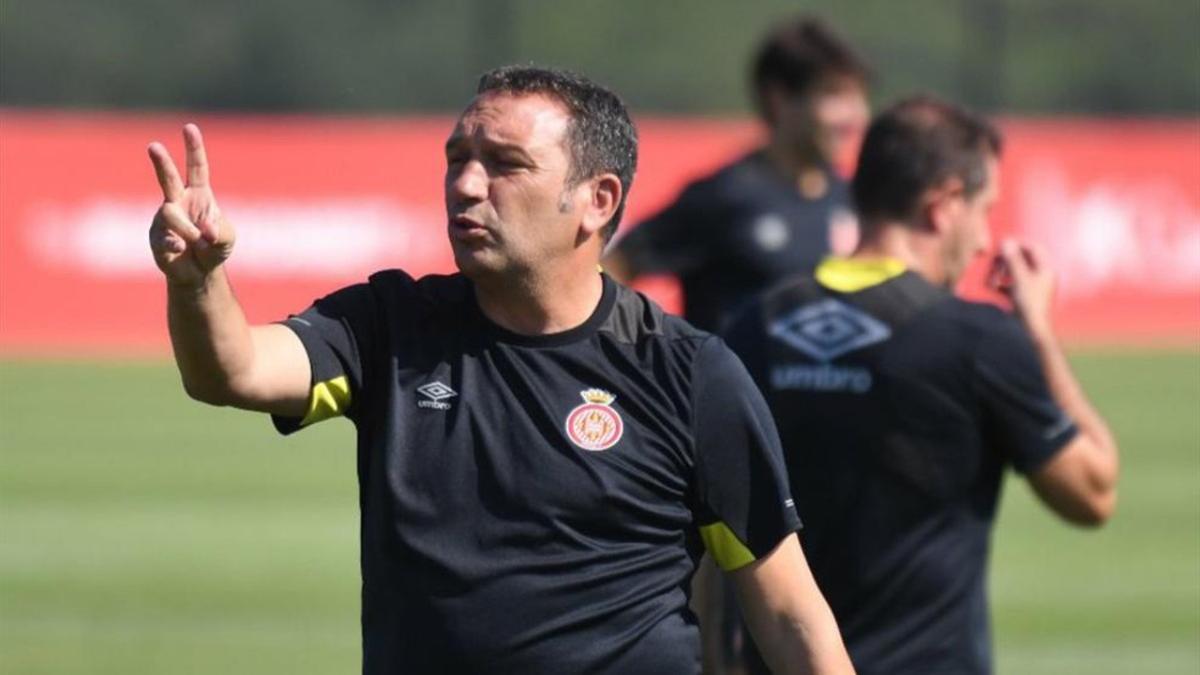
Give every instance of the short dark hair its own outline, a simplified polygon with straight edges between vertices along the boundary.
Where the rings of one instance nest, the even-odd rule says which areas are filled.
[[[866,62],[854,48],[828,25],[817,17],[801,15],[780,25],[769,33],[759,48],[752,64],[753,95],[760,115],[769,124],[775,123],[766,102],[767,85],[776,85],[794,93],[804,92],[824,78],[830,76],[850,76],[866,84],[872,74]]]
[[[572,185],[602,173],[611,172],[619,178],[622,193],[614,215],[600,233],[607,242],[615,233],[623,213],[636,169],[638,140],[636,129],[621,99],[612,91],[582,76],[563,70],[524,66],[505,66],[481,75],[476,93],[538,94],[547,95],[561,102],[568,110],[571,117],[567,132],[567,141],[571,164],[568,184]]]
[[[864,224],[881,219],[908,219],[913,216],[922,193],[952,177],[962,180],[965,196],[971,197],[984,187],[987,179],[987,159],[999,156],[1002,148],[1002,138],[998,130],[987,120],[963,108],[927,95],[922,95],[903,100],[879,114],[869,127],[864,139],[851,188],[855,205]]]

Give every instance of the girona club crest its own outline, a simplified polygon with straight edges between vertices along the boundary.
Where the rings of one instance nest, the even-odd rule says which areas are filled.
[[[565,427],[567,435],[577,446],[590,451],[601,451],[610,448],[619,441],[623,433],[623,422],[617,411],[611,407],[616,395],[599,389],[588,389],[579,393],[585,402],[572,410],[567,417]]]

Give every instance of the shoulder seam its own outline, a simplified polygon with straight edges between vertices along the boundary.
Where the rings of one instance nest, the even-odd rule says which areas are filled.
[[[695,435],[696,417],[694,414],[696,407],[696,371],[697,363],[700,359],[704,351],[712,341],[721,341],[718,336],[710,334],[703,335],[681,336],[673,341],[694,340],[700,342],[694,357],[689,365],[690,376],[689,381],[689,400],[693,413],[691,424],[694,439]]]
[[[703,335],[680,336],[677,340],[694,340],[701,342],[689,367],[689,387],[690,421],[689,425],[690,437],[690,450],[693,460],[693,478],[702,475],[701,466],[703,460],[702,453],[697,451],[697,425],[698,419],[696,397],[696,366],[709,342],[713,340],[720,340],[716,335]],[[706,495],[700,494],[703,489],[703,481],[695,481],[696,489],[696,500],[701,504],[706,503]]]

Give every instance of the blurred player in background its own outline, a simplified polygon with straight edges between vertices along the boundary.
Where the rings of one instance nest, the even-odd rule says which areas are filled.
[[[830,250],[848,254],[858,238],[846,183],[837,170],[838,163],[853,152],[869,119],[867,92],[869,69],[864,59],[825,23],[813,17],[801,16],[779,24],[760,44],[750,66],[750,86],[755,107],[768,132],[766,145],[688,186],[674,203],[620,237],[604,260],[604,268],[617,279],[628,282],[643,274],[671,274],[679,279],[684,295],[684,317],[703,330],[717,331],[737,306],[788,275],[811,270]],[[701,581],[697,587],[696,608],[704,624],[706,669],[719,672],[725,662],[736,661],[740,639],[732,587],[715,596],[702,591],[713,584]],[[719,578],[711,564],[703,565],[699,577]]]
[[[216,206],[199,129],[186,127],[187,184],[159,143],[149,149],[165,198],[150,231],[151,249],[167,280],[170,335],[186,391],[198,400],[271,413],[280,432],[291,433],[331,417],[346,415],[357,425],[363,576],[363,670],[367,673],[696,673],[700,667],[697,620],[687,609],[688,584],[703,547],[729,572],[755,634],[778,673],[852,673],[831,613],[812,580],[794,532],[798,527],[775,429],[761,396],[737,359],[717,338],[694,329],[596,270],[601,254],[620,218],[636,167],[637,134],[618,96],[592,82],[561,71],[516,67],[487,73],[446,143],[445,203],[449,238],[460,274],[414,279],[398,269],[377,273],[367,282],[339,290],[280,324],[249,326],[232,292],[223,264],[233,250],[234,230]]]
[[[930,97],[900,102],[875,119],[866,136],[852,187],[863,237],[853,256],[825,260],[813,273],[782,284],[752,304],[732,322],[726,337],[765,393],[782,434],[793,491],[804,526],[801,536],[819,584],[831,603],[858,672],[897,675],[971,674],[992,672],[986,574],[990,535],[1005,471],[1009,466],[1025,476],[1043,502],[1061,517],[1080,525],[1100,525],[1115,509],[1118,463],[1116,443],[1073,375],[1050,323],[1054,278],[1040,249],[1007,240],[994,264],[993,282],[1011,298],[1015,313],[957,298],[951,289],[970,261],[990,249],[989,211],[998,198],[1000,136],[986,120]]]
[[[627,281],[643,274],[667,273],[679,278],[684,294],[684,317],[699,328],[716,331],[737,305],[787,275],[811,270],[831,249],[845,254],[852,250],[857,235],[845,183],[835,168],[837,162],[853,150],[868,120],[867,65],[851,46],[818,19],[802,17],[778,26],[760,46],[752,64],[752,86],[755,105],[770,134],[765,146],[687,187],[677,201],[621,237],[603,265],[616,278]]]

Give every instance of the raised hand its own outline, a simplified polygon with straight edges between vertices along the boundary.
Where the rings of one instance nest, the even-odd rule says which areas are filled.
[[[1051,329],[1051,314],[1056,278],[1048,264],[1045,252],[1038,246],[1007,240],[1001,246],[999,259],[1009,280],[1000,288],[1013,300],[1014,310],[1030,332],[1036,334],[1048,333]]]
[[[231,255],[235,239],[234,228],[221,214],[209,182],[209,169],[200,129],[195,124],[186,124],[183,129],[186,154],[187,184],[183,181],[169,153],[161,143],[153,142],[147,149],[165,200],[154,216],[149,232],[149,242],[157,265],[171,284],[198,287]]]

